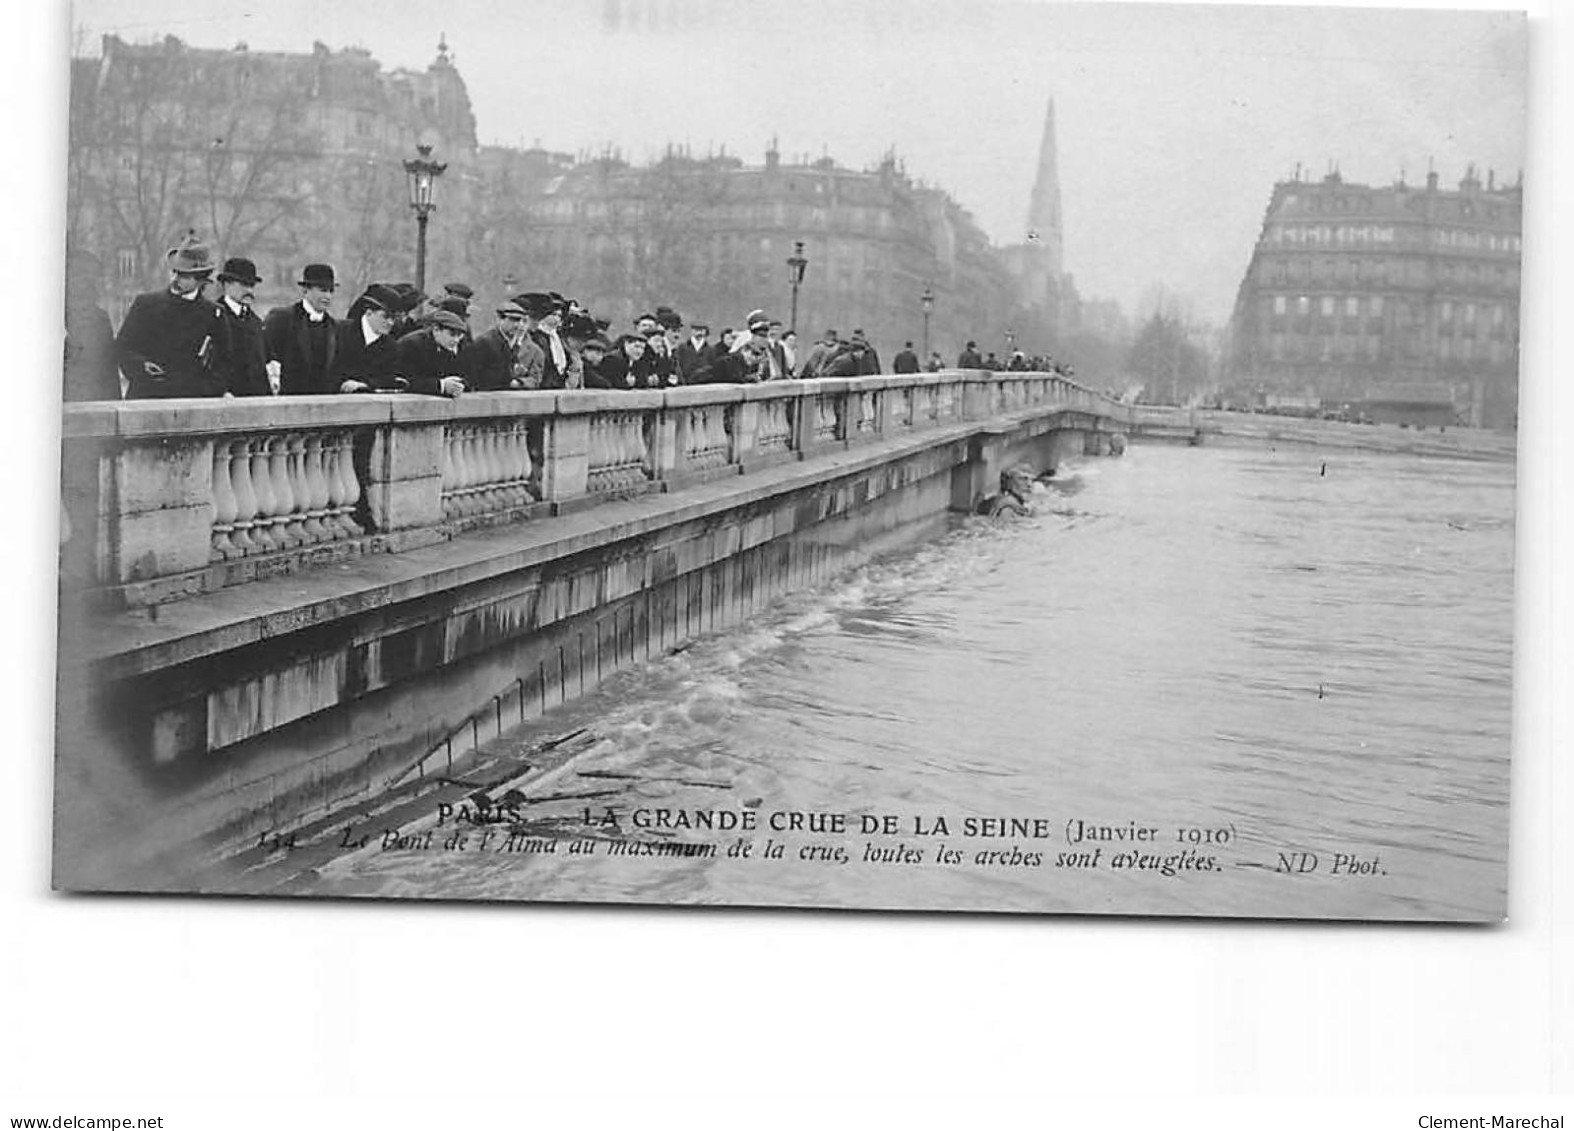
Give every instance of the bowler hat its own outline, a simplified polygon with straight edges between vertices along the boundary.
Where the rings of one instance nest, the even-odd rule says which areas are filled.
[[[261,281],[256,269],[255,263],[251,259],[240,257],[233,257],[225,260],[222,270],[216,275],[219,282],[232,281],[241,283],[249,286],[253,286]]]
[[[305,265],[298,286],[315,288],[330,291],[335,290],[336,285],[334,271],[330,265],[318,263]]]
[[[474,294],[473,288],[461,282],[452,282],[444,285],[444,290],[449,294],[467,300],[472,298]]]
[[[506,300],[498,305],[495,310],[496,315],[500,317],[511,315],[520,317],[524,317],[526,312],[517,302]]]
[[[468,301],[462,297],[450,294],[438,301],[437,306],[439,310],[449,312],[462,319],[468,316]]]
[[[663,327],[667,329],[680,329],[683,325],[683,318],[676,310],[665,306],[659,306],[656,311],[655,320]]]

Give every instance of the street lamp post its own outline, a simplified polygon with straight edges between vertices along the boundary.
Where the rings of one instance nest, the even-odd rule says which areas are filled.
[[[416,286],[419,291],[425,292],[426,239],[429,215],[435,208],[434,198],[435,181],[446,169],[446,164],[431,161],[431,146],[427,144],[418,144],[419,158],[403,162],[407,175],[411,208],[415,211],[418,224],[416,270]]]
[[[1016,336],[1014,331],[1011,327],[1007,327],[1004,331],[1004,335],[1006,340],[1006,345],[1007,361],[1011,357],[1014,352],[1014,347]]]
[[[789,280],[791,291],[790,331],[795,333],[798,305],[798,292],[802,284],[808,260],[804,257],[804,242],[795,240],[793,253],[786,261],[789,271]]]
[[[935,303],[935,297],[930,283],[926,281],[925,287],[920,297],[920,301],[923,317],[923,347],[924,365],[927,367],[931,353],[930,344],[930,322]]]

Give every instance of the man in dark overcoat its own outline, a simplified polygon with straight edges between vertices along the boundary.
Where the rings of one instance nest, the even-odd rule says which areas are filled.
[[[479,391],[496,391],[527,388],[529,361],[521,352],[527,348],[535,356],[539,384],[539,348],[527,338],[525,325],[526,317],[523,308],[513,301],[505,301],[496,308],[497,324],[462,348],[466,356],[471,387]]]
[[[395,380],[391,386],[409,392],[437,396],[457,397],[467,389],[466,364],[459,347],[467,330],[465,320],[451,310],[439,309],[428,316],[425,327],[398,340],[392,364]]]
[[[264,339],[267,350],[270,382],[282,393],[287,395],[331,393],[337,391],[332,379],[339,324],[329,311],[335,290],[334,268],[325,264],[308,264],[298,282],[302,295],[295,303],[270,310],[264,321]]]
[[[386,284],[374,283],[356,300],[352,308],[361,311],[358,318],[340,323],[337,328],[333,367],[328,380],[332,391],[347,393],[381,391],[399,391],[405,384],[396,368],[396,343],[392,336],[395,317],[404,304],[401,296]]]
[[[128,382],[128,399],[221,396],[227,391],[229,370],[226,335],[217,306],[202,295],[215,267],[210,248],[190,236],[168,255],[171,279],[166,289],[140,294],[133,300],[116,340],[117,361]]]
[[[273,392],[269,379],[263,322],[254,311],[255,287],[261,280],[252,259],[233,257],[226,260],[217,277],[221,290],[218,306],[227,334],[231,362],[228,392],[236,396],[270,396]]]

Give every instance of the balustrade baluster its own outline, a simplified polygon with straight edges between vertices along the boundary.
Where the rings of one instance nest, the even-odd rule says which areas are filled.
[[[294,500],[287,470],[287,447],[283,436],[272,436],[267,439],[268,463],[273,500],[271,515],[271,531],[280,549],[292,548],[299,541],[290,537],[287,521],[294,510]]]
[[[322,433],[310,433],[303,437],[303,472],[305,484],[305,498],[300,504],[305,513],[302,529],[304,537],[313,543],[329,540],[334,536],[324,523],[327,512],[328,498],[328,488],[323,466]]]
[[[506,440],[505,447],[510,485],[509,505],[526,505],[530,500],[528,488],[529,461],[525,422],[521,420],[511,422],[505,435]]]
[[[270,552],[280,548],[272,523],[276,510],[267,438],[254,438],[249,441],[251,486],[256,498],[256,511],[250,533],[260,552]]]
[[[454,507],[456,515],[464,515],[471,512],[469,490],[475,480],[472,465],[471,441],[472,435],[470,427],[455,424],[452,429],[454,438],[452,449],[455,467]]]
[[[499,509],[503,504],[506,489],[504,485],[508,477],[504,465],[503,453],[501,448],[502,432],[499,424],[493,420],[486,427],[485,437],[487,476],[487,510]]]
[[[285,528],[286,536],[293,545],[304,545],[308,540],[304,524],[309,506],[309,492],[306,478],[304,457],[305,439],[301,433],[289,433],[282,441],[285,448],[285,467],[292,503],[287,515]]]
[[[239,551],[231,539],[237,512],[237,503],[230,481],[230,466],[231,458],[228,444],[218,441],[213,446],[213,490],[212,557],[221,560],[236,556]]]
[[[230,534],[230,541],[241,555],[259,552],[260,545],[252,536],[258,509],[257,499],[251,483],[249,446],[250,440],[242,438],[230,441],[225,446],[229,454],[230,466],[229,478],[236,501],[236,516],[233,529]]]

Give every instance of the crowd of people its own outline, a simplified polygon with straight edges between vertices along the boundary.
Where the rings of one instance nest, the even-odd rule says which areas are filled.
[[[806,350],[800,350],[796,333],[757,308],[712,339],[710,327],[663,305],[635,319],[631,330],[613,335],[611,323],[557,292],[529,290],[498,303],[490,328],[475,334],[474,290],[461,282],[447,283],[438,295],[426,295],[410,283],[373,283],[353,300],[342,318],[332,314],[337,278],[330,264],[308,264],[300,274],[298,300],[260,316],[253,308],[260,278],[253,260],[234,256],[218,267],[210,248],[192,235],[168,253],[169,285],[135,297],[117,334],[102,310],[68,293],[65,400],[400,392],[454,397],[469,391],[585,389],[659,389],[676,386],[880,374],[880,356],[861,329],[844,337],[832,328]],[[962,368],[1025,369],[1042,360],[1015,353],[1008,364],[979,356],[971,341],[957,360]],[[942,369],[938,352],[921,364],[909,341],[893,360],[894,373]]]

